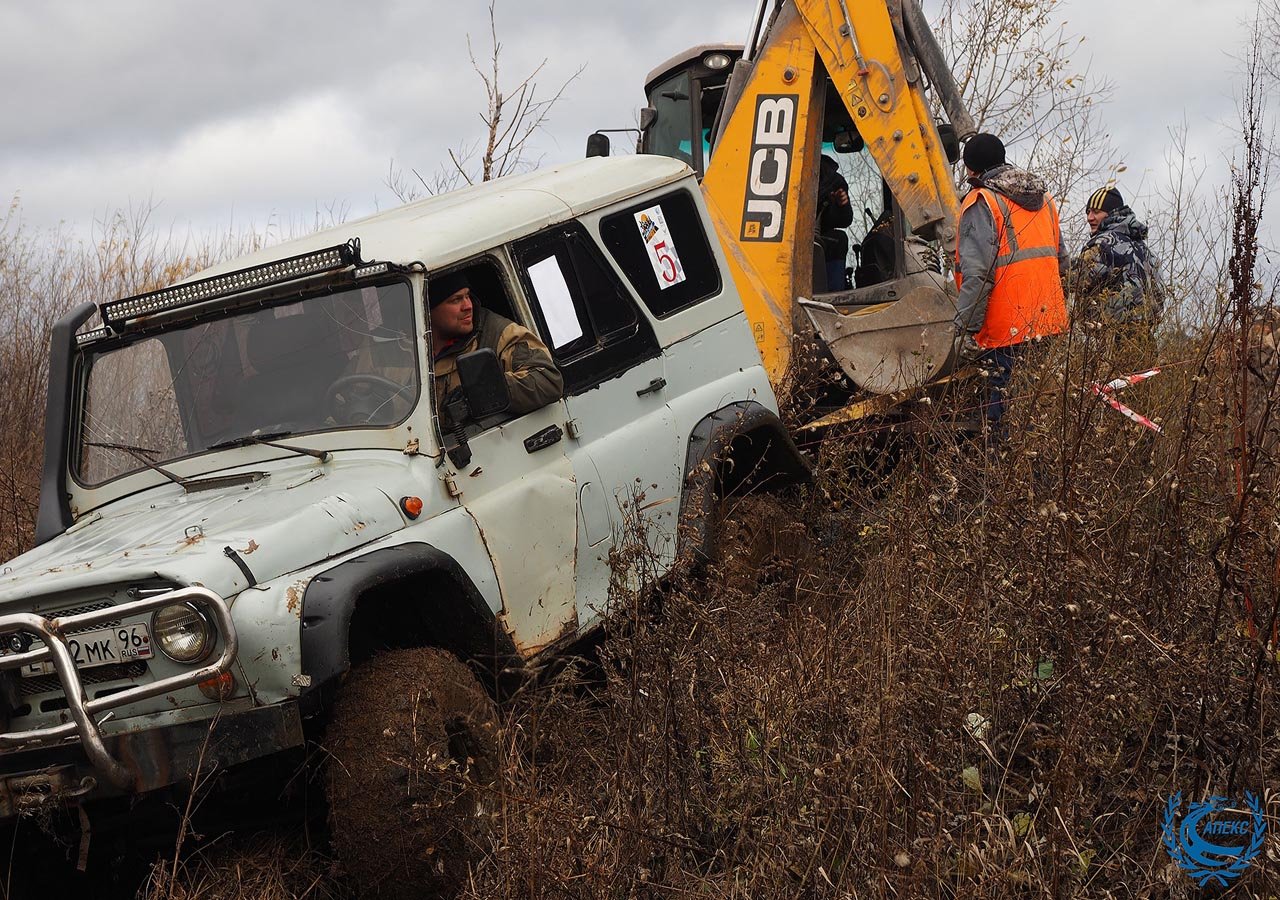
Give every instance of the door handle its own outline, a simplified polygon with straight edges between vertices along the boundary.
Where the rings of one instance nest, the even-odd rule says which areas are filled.
[[[527,452],[531,454],[551,446],[558,442],[562,439],[564,432],[559,426],[553,424],[532,435],[524,440],[524,446]]]
[[[664,377],[659,377],[651,380],[647,387],[636,391],[636,396],[641,397],[650,394],[659,392],[666,386],[667,382]]]

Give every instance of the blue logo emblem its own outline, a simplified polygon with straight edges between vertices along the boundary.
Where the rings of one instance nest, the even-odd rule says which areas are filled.
[[[1188,812],[1179,823],[1177,819],[1183,797],[1180,792],[1167,799],[1161,837],[1170,856],[1202,889],[1211,881],[1221,887],[1243,874],[1262,850],[1266,828],[1262,806],[1257,796],[1249,792],[1244,793],[1248,815],[1234,811],[1227,797],[1213,796],[1206,801],[1190,803]]]

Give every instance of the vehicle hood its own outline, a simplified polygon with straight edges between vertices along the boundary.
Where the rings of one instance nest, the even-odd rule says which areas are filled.
[[[358,480],[316,466],[291,468],[267,474],[253,484],[187,494],[178,485],[168,485],[125,498],[84,517],[63,534],[0,567],[0,603],[95,585],[157,578],[204,586],[228,598],[251,585],[237,558],[259,584],[345,552],[398,530],[406,523],[393,499],[368,484],[393,482],[397,473],[390,467],[379,483],[376,463],[365,460]]]

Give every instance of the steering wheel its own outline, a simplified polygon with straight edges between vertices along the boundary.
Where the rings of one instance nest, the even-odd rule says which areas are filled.
[[[406,391],[407,387],[381,376],[372,374],[352,374],[339,377],[328,387],[324,400],[324,410],[335,422],[345,425],[370,424],[389,424],[394,418],[386,408],[393,399]]]

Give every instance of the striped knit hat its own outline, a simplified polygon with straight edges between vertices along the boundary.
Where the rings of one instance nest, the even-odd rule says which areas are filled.
[[[1093,192],[1088,201],[1086,207],[1087,211],[1099,211],[1110,213],[1124,206],[1124,202],[1119,191],[1113,187],[1106,187]]]

